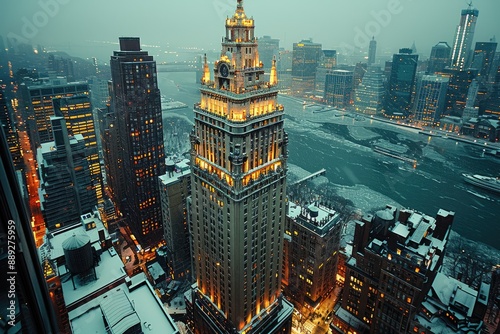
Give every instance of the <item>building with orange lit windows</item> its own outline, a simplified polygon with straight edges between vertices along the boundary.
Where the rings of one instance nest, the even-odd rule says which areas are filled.
[[[304,315],[311,314],[335,286],[337,273],[338,255],[340,240],[340,232],[342,225],[339,213],[316,202],[306,206],[301,206],[294,203],[289,203],[285,232],[290,240],[286,245],[288,254],[283,275],[283,282],[285,286],[285,294],[290,297],[296,308]]]
[[[112,78],[111,97],[111,106],[114,112],[116,131],[107,139],[117,140],[116,160],[112,161],[108,159],[108,163],[117,164],[116,168],[106,168],[120,175],[110,175],[111,179],[115,181],[108,185],[115,188],[110,191],[114,196],[114,200],[143,249],[150,247],[155,248],[162,239],[163,233],[161,207],[158,181],[158,177],[166,172],[160,91],[157,84],[156,62],[147,52],[141,50],[139,37],[120,37],[120,51],[115,51],[110,61]],[[108,142],[105,147],[113,147]]]
[[[420,310],[422,303],[430,290],[434,280],[442,265],[446,246],[454,217],[454,213],[440,209],[435,218],[412,210],[404,209],[397,210],[388,205],[385,210],[378,211],[374,216],[366,215],[360,221],[356,221],[352,255],[347,259],[345,281],[341,305],[336,307],[331,325],[332,333],[383,333],[392,334],[407,333],[413,330],[413,320]]]
[[[254,30],[254,19],[246,16],[243,6],[243,1],[239,0],[234,15],[226,20],[226,34],[223,38],[221,55],[214,65],[214,75],[212,80],[207,65],[202,78],[201,101],[195,107],[195,125],[191,137],[191,198],[190,227],[196,283],[187,306],[192,312],[192,330],[196,333],[290,333],[293,307],[281,294],[281,277],[286,201],[287,135],[284,130],[284,109],[277,102],[278,91],[276,65],[273,60],[269,82],[264,82],[264,68],[259,56]]]
[[[92,186],[95,192],[98,203],[103,203],[102,184],[102,176],[100,166],[98,152],[97,137],[90,96],[83,94],[70,97],[58,98],[53,99],[53,106],[55,115],[60,116],[65,118],[68,132],[69,135],[74,136],[78,134],[82,134],[85,144],[85,149],[92,182]]]

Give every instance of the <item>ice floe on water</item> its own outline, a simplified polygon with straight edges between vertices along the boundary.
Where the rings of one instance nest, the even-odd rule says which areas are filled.
[[[446,163],[447,161],[445,157],[440,154],[436,152],[434,148],[428,145],[422,148],[423,157],[426,158],[431,159],[431,160],[443,163]]]
[[[360,126],[354,126],[350,125],[346,127],[349,131],[350,136],[356,140],[361,141],[374,139],[380,137],[380,135],[364,127]]]

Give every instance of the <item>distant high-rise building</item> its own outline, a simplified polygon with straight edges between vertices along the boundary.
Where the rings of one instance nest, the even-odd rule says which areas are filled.
[[[472,48],[472,44],[479,11],[470,7],[461,11],[461,19],[456,32],[451,57],[451,62],[450,64],[452,68],[456,68],[460,70],[464,70],[468,64],[469,58],[469,54]]]
[[[374,64],[376,61],[376,55],[377,43],[375,39],[373,37],[369,44],[368,59],[367,63],[370,65]]]
[[[310,40],[302,40],[301,42],[293,44],[292,82],[292,94],[299,96],[310,95],[314,94],[317,68],[321,57],[322,45],[318,43],[314,43]]]
[[[462,119],[465,121],[478,117],[479,113],[479,107],[476,106],[476,102],[478,94],[479,88],[479,84],[478,82],[475,78],[471,83],[469,87],[466,103],[462,116]]]
[[[65,117],[68,134],[71,136],[82,134],[85,144],[86,155],[90,171],[92,182],[92,186],[95,192],[98,203],[103,203],[102,175],[100,165],[96,130],[92,106],[88,95],[75,95],[71,97],[57,98],[53,99],[53,106],[56,116]]]
[[[449,85],[447,94],[446,109],[445,114],[448,115],[461,116],[465,107],[470,85],[477,75],[477,70],[473,69],[468,69],[462,71],[456,68],[447,68],[437,74],[449,77]]]
[[[351,100],[353,88],[353,72],[345,70],[334,70],[326,76],[325,91],[324,100],[325,98],[326,103],[335,107],[344,109],[349,107],[351,104]]]
[[[120,51],[115,51],[111,59],[112,88],[111,103],[115,117],[117,130],[115,134],[118,145],[117,160],[107,162],[118,165],[108,170],[119,174],[110,176],[121,185],[114,183],[108,184],[117,188],[112,190],[121,212],[125,217],[132,231],[144,248],[157,245],[162,238],[163,234],[160,197],[158,183],[158,177],[166,172],[160,91],[157,84],[156,62],[147,52],[141,50],[139,37],[120,37]],[[115,144],[106,144],[109,148]]]
[[[81,215],[92,211],[93,207],[97,205],[97,200],[95,190],[93,186],[85,146],[83,135],[69,136],[64,118],[55,116],[51,119],[54,142],[43,143],[37,152],[37,160],[40,165],[39,171],[40,183],[39,193],[40,197],[40,204],[46,225],[50,231],[64,227],[77,224],[80,220]]]
[[[23,117],[26,122],[28,132],[33,150],[34,152],[43,143],[49,142],[53,140],[50,120],[50,117],[55,115],[52,102],[52,99],[57,98],[83,94],[88,95],[90,94],[89,86],[87,82],[67,82],[67,79],[63,77],[49,79],[45,78],[33,81],[29,81],[21,84],[20,89],[22,96]]]
[[[488,82],[489,78],[497,47],[497,43],[492,41],[488,42],[477,42],[475,46],[474,57],[472,63],[470,67],[478,70],[478,75],[479,79],[483,82]]]
[[[431,53],[428,66],[427,73],[432,74],[442,71],[445,67],[449,66],[450,59],[451,53],[451,47],[445,42],[440,42],[432,47]]]
[[[495,115],[500,121],[500,65],[497,69],[495,81],[493,85],[493,89],[491,93],[489,98],[481,102],[479,108],[479,113],[485,115]]]
[[[0,88],[0,126],[3,127],[7,140],[9,146],[9,150],[13,160],[16,169],[20,169],[22,165],[22,161],[21,148],[19,138],[15,121],[15,116],[12,109],[4,90],[1,86]]]
[[[262,36],[258,41],[258,49],[260,61],[262,61],[265,71],[268,72],[271,70],[272,61],[275,57],[278,58],[279,54],[279,45],[280,39],[274,39],[269,36]]]
[[[418,79],[417,87],[417,91],[415,99],[413,112],[414,114],[414,120],[420,124],[426,126],[432,126],[439,122],[439,119],[445,109],[447,89],[448,89],[449,78],[435,75],[425,75]]]
[[[316,73],[315,94],[323,97],[324,94],[326,75],[337,66],[337,54],[336,50],[323,50],[318,67]]]
[[[286,285],[285,292],[292,300],[297,308],[304,315],[312,312],[315,308],[334,287],[336,283],[337,263],[340,240],[340,232],[342,224],[339,213],[326,207],[314,203],[305,207],[290,203],[287,216],[285,233],[290,241],[285,241],[285,247],[288,253],[288,261],[284,263],[284,275],[283,280]]]
[[[187,206],[186,202],[187,198],[191,193],[191,177],[190,168],[187,160],[176,163],[169,159],[166,165],[167,173],[159,177],[160,194],[161,198],[165,246],[168,272],[168,276],[175,280],[190,280],[191,262],[189,232],[187,220]]]
[[[353,88],[355,89],[360,85],[365,74],[367,70],[367,63],[361,62],[359,62],[355,64],[353,72]]]
[[[378,114],[382,112],[385,90],[383,79],[383,74],[380,68],[373,65],[374,66],[369,66],[367,71],[363,78],[362,82],[355,91],[354,105],[356,112],[372,115]]]
[[[288,50],[280,50],[279,55],[277,59],[278,79],[278,89],[283,90],[289,91],[292,86],[292,72],[293,52]]]
[[[293,307],[281,294],[281,276],[286,205],[287,135],[284,130],[284,108],[277,103],[278,90],[276,84],[263,81],[264,69],[258,66],[257,40],[254,35],[254,20],[245,14],[242,0],[238,0],[235,14],[225,21],[226,34],[222,39],[221,57],[215,62],[213,80],[201,86],[201,102],[195,106],[195,123],[191,138],[191,185],[190,224],[196,285],[187,303],[194,324],[193,333],[260,333],[264,334],[290,333]],[[226,57],[229,50],[233,50],[233,57]]]
[[[50,77],[65,77],[70,82],[74,81],[75,79],[73,64],[72,60],[68,58],[64,58],[56,55],[50,54],[48,57],[48,73]]]
[[[414,89],[416,72],[418,63],[418,55],[412,54],[412,49],[400,49],[399,53],[394,55],[392,63],[391,74],[388,83],[388,88],[384,108],[384,113],[387,117],[396,118],[407,117],[410,111],[412,94]]]
[[[444,254],[455,213],[440,209],[435,218],[412,210],[402,209],[398,211],[393,207],[388,207],[384,210],[378,211],[374,216],[368,215],[355,222],[355,232],[351,259],[346,260],[346,276],[341,305],[335,312],[331,327],[334,333],[409,333],[414,331],[411,325],[415,316],[421,309],[422,303],[443,263]]]

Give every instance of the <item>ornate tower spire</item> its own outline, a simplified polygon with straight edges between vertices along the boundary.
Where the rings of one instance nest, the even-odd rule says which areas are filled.
[[[210,71],[207,60],[207,56],[208,55],[204,54],[204,60],[203,71],[202,84],[208,84],[210,81]]]
[[[278,81],[277,71],[276,64],[276,57],[274,56],[272,61],[272,65],[270,75],[269,85],[273,86],[277,85]]]

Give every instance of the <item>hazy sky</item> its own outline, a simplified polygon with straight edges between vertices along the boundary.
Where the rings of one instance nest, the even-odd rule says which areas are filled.
[[[219,49],[221,38],[224,33],[224,18],[234,12],[237,0],[103,0],[2,0],[0,18],[0,34],[4,37],[18,37],[32,43],[62,49],[76,56],[90,57],[95,56],[108,59],[117,46],[108,42],[116,43],[119,36],[140,36],[144,49],[156,53],[148,45],[159,45],[163,51],[170,45],[211,49]],[[312,38],[316,42],[322,43],[324,48],[335,48],[342,52],[354,47],[366,48],[368,36],[375,35],[380,51],[394,52],[403,47],[410,47],[414,40],[419,53],[427,57],[432,46],[440,41],[447,41],[451,46],[456,27],[459,22],[461,9],[468,7],[465,0],[460,0],[286,0],[246,0],[244,4],[247,15],[255,17],[257,36],[268,35],[281,40],[281,46],[291,50],[292,43],[307,38]],[[480,11],[474,41],[487,41],[495,34],[500,41],[500,0],[476,0],[473,5]]]

